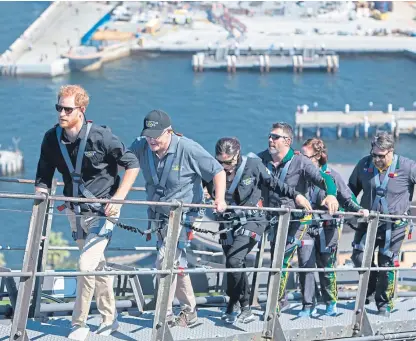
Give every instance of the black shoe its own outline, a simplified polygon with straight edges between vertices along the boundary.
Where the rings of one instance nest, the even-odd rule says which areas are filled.
[[[237,315],[240,311],[239,301],[234,303],[230,301],[229,301],[227,305],[226,311],[224,313],[221,318],[222,320],[226,320],[230,315]]]

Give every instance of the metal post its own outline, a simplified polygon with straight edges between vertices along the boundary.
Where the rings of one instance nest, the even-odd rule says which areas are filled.
[[[355,314],[353,318],[353,336],[367,336],[373,334],[372,329],[367,316],[365,308],[365,303],[370,275],[370,270],[366,270],[359,273],[359,282],[355,304],[355,309],[354,307]],[[367,268],[371,267],[376,240],[377,232],[379,221],[379,212],[377,215],[369,221],[368,225],[364,252],[361,267]]]
[[[145,304],[145,300],[141,285],[139,280],[138,275],[129,275],[125,277],[127,278],[128,276],[128,280],[130,284],[137,306],[139,313],[143,313]],[[107,263],[107,266],[115,270],[128,271],[133,270],[131,271],[138,270],[137,268],[131,266],[118,264],[114,263]],[[125,296],[125,294],[122,295]],[[124,292],[126,291],[125,289]]]
[[[250,301],[249,301],[251,306],[259,306],[258,297],[259,288],[258,273],[254,271],[253,275],[252,284],[252,288],[250,296]],[[266,238],[266,233],[263,233],[262,239],[260,242],[260,248],[256,255],[255,265],[254,266],[255,268],[259,268],[263,266],[264,248],[265,248]]]
[[[265,315],[263,330],[263,337],[273,340],[285,341],[285,338],[276,310],[279,298],[279,291],[281,280],[281,272],[283,264],[287,238],[291,214],[290,210],[279,217],[274,255],[272,262],[272,268],[279,268],[280,271],[271,273],[269,284]]]
[[[400,272],[398,267],[394,281],[394,292],[393,299],[399,298],[398,297],[398,290],[399,280]],[[399,262],[401,262],[403,252],[404,251],[400,250],[398,256]]]
[[[10,302],[14,312],[15,310],[18,290],[17,289],[15,281],[13,277],[5,277],[1,279],[4,286],[5,285],[7,292],[9,296]],[[0,267],[0,272],[11,272],[11,268]]]
[[[41,239],[48,202],[48,196],[43,200],[35,199],[34,201],[32,213],[24,257],[22,272],[36,272],[36,267],[38,258]],[[19,284],[16,306],[14,313],[14,317],[9,341],[19,341],[28,340],[26,329],[32,290],[35,280],[35,275],[28,278],[21,278]]]
[[[156,305],[154,321],[151,341],[164,341],[166,337],[172,339],[171,335],[166,323],[166,314],[168,309],[170,288],[173,280],[173,274],[171,273],[167,275],[161,275],[158,291]],[[182,202],[180,204],[175,210],[170,211],[168,227],[166,239],[165,253],[162,265],[162,270],[173,270],[174,267],[175,257],[181,226],[182,213],[183,209]]]
[[[39,257],[37,267],[37,271],[42,272],[46,270],[49,244],[54,210],[54,200],[49,200],[47,209],[48,215],[45,221],[42,234],[43,238],[41,241],[41,249],[39,253]],[[38,277],[35,279],[35,283],[32,301],[29,311],[29,318],[35,318],[40,317],[40,306],[41,300],[42,288],[44,277]],[[57,179],[54,177],[51,187],[50,191],[50,195],[55,195],[57,186]]]

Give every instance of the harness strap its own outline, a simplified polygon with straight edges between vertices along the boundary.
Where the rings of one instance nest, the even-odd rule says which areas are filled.
[[[177,149],[176,148],[175,153],[169,153],[166,157],[165,164],[161,175],[161,179],[159,179],[155,166],[155,162],[152,150],[151,150],[149,145],[147,143],[147,154],[150,173],[154,184],[156,188],[156,190],[151,199],[151,200],[156,202],[160,200],[165,194],[166,184],[176,153]],[[159,225],[160,213],[155,212],[150,206],[151,218],[157,221],[149,221],[150,229],[158,231],[158,235],[159,239],[163,239],[163,237],[160,233],[160,229],[155,224]],[[151,240],[151,234],[147,234],[146,240],[148,241]],[[178,141],[177,147],[178,148],[179,143]]]
[[[236,173],[230,187],[227,192],[229,193],[227,194],[233,194],[237,187],[240,181],[243,174],[244,169],[247,161],[247,157],[246,156],[242,156],[242,161],[236,172]]]
[[[320,252],[323,253],[328,253],[330,252],[328,247],[326,247],[326,240],[324,230],[322,227],[319,227],[318,231],[320,243]]]
[[[380,185],[380,178],[378,169],[373,164],[374,170],[374,179],[376,190],[376,197],[373,203],[372,208],[373,211],[377,211],[380,203],[381,205],[382,213],[388,214],[388,204],[386,198],[387,187],[390,177],[389,175],[394,173],[396,169],[398,158],[397,154],[396,154],[386,173],[382,183]]]
[[[391,258],[392,256],[393,258],[393,252],[390,251],[391,240],[392,232],[392,223],[388,223],[386,224],[385,239],[385,243],[383,248],[380,248],[380,252],[384,255]]]
[[[288,161],[286,163],[284,167],[280,173],[278,177],[279,181],[281,181],[283,184],[284,182],[288,172],[288,170],[293,159],[293,155],[292,158]]]
[[[58,125],[56,128],[56,135],[58,140],[58,144],[65,162],[70,174],[72,180],[73,190],[73,196],[76,197],[80,196],[80,189],[83,196],[87,198],[96,198],[90,191],[86,189],[83,183],[82,178],[82,163],[87,141],[88,136],[90,132],[92,126],[92,122],[87,122],[86,132],[83,138],[81,139],[77,155],[75,169],[73,165],[66,146],[62,142],[61,138],[62,132],[62,128]],[[74,203],[74,211],[76,215],[76,223],[77,231],[76,235],[77,239],[85,239],[84,232],[81,225],[81,219],[80,215],[81,211],[80,207],[78,203]]]
[[[352,247],[355,249],[362,251],[364,251],[365,247],[366,234],[368,233],[364,233],[359,243],[358,244],[353,242],[352,243]]]

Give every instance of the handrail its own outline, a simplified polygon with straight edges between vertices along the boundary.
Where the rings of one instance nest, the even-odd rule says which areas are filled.
[[[158,203],[147,201],[117,200],[117,201],[110,199],[91,199],[56,196],[51,196],[50,199],[61,201],[94,203],[119,203],[145,205],[165,206],[178,207],[173,203]],[[266,207],[258,208],[260,207],[242,206],[228,206],[229,209],[237,209],[250,210],[254,209],[266,211],[279,212],[287,212],[288,209]],[[30,179],[8,178],[0,178],[0,182],[18,183],[27,184],[35,184],[35,180]],[[214,208],[214,205],[200,204],[184,204],[183,207],[194,208]],[[398,215],[387,215],[381,214],[380,217],[391,218],[399,218],[416,219],[416,216]],[[291,209],[291,212],[303,213],[301,212],[322,214],[328,212],[321,210],[308,211],[299,209]],[[337,211],[336,215],[361,216],[363,214],[352,212],[345,212]],[[145,191],[145,187],[132,187],[131,190],[136,191]],[[0,193],[0,198],[8,198],[4,193]],[[42,199],[38,197],[28,197],[24,199]],[[63,186],[64,182],[57,182],[57,186]],[[416,208],[416,205],[411,205],[410,208]],[[14,198],[20,198],[19,196]]]
[[[108,204],[106,203],[125,204],[142,205],[161,206],[175,208],[179,207],[180,203],[170,202],[155,202],[151,201],[129,200],[99,199],[91,199],[76,197],[57,196],[52,195],[48,197],[51,200],[67,202],[96,203]],[[248,206],[233,206],[231,205],[226,207],[229,209],[256,210],[284,213],[288,212],[325,214],[329,212],[322,210],[307,210],[283,208],[262,207]],[[26,194],[4,193],[0,193],[0,198],[29,199],[45,200],[44,196],[37,194]],[[387,218],[398,219],[402,218],[407,219],[416,219],[416,216],[402,215],[379,214],[379,218]],[[215,209],[215,205],[203,204],[183,204],[183,207],[190,208],[208,208]],[[333,215],[350,216],[363,217],[363,214],[355,212],[336,211]],[[370,213],[369,218],[375,217],[376,213]]]
[[[16,183],[25,184],[29,184],[33,185],[35,184],[35,180],[29,179],[11,178],[0,178],[0,182]],[[131,190],[136,191],[145,191],[145,187],[132,187]],[[57,186],[63,186],[64,184],[64,182],[57,181]]]
[[[34,199],[25,254],[21,271],[0,270],[0,277],[15,277],[26,278],[19,282],[12,326],[10,337],[10,341],[24,341],[24,337],[29,313],[29,305],[36,312],[36,301],[40,302],[40,298],[32,299],[37,291],[33,289],[35,282],[40,284],[44,277],[58,276],[63,277],[108,275],[112,276],[125,275],[160,275],[159,288],[156,301],[156,307],[151,339],[152,341],[169,339],[169,331],[166,327],[166,315],[168,307],[168,298],[174,274],[196,274],[242,272],[263,273],[269,273],[268,296],[262,332],[267,338],[284,340],[282,326],[276,311],[281,281],[281,273],[302,272],[358,272],[359,281],[355,304],[354,312],[348,327],[353,331],[353,335],[368,335],[370,329],[365,307],[365,298],[371,271],[410,271],[415,272],[416,268],[412,267],[371,267],[377,231],[382,218],[394,218],[415,219],[416,216],[381,214],[377,212],[371,212],[370,217],[360,220],[368,223],[362,265],[358,267],[316,268],[286,268],[283,263],[287,237],[291,221],[296,220],[290,213],[328,213],[323,210],[313,210],[309,211],[284,207],[279,208],[242,206],[229,206],[228,209],[236,209],[278,212],[279,221],[277,231],[275,251],[270,268],[263,267],[260,263],[256,263],[255,267],[237,268],[204,267],[188,269],[174,269],[174,255],[176,251],[184,208],[214,208],[214,205],[204,204],[185,204],[179,201],[169,202],[159,202],[132,200],[92,199],[54,195],[56,188],[56,180],[53,180],[51,191],[52,195],[8,193],[0,193],[0,198],[23,199]],[[125,266],[116,266],[110,271],[48,271],[42,266],[48,251],[54,248],[42,242],[48,239],[53,216],[52,212],[55,201],[68,202],[132,204],[133,205],[147,205],[169,207],[170,212],[166,240],[166,252],[161,269],[137,269]],[[350,212],[335,212],[340,216],[349,216],[362,217],[362,213]],[[136,301],[141,301],[140,295],[135,293]],[[23,179],[21,183],[30,183]]]
[[[174,274],[209,273],[227,273],[250,272],[258,272],[262,273],[277,272],[332,272],[347,272],[370,271],[388,271],[392,270],[397,271],[416,271],[416,268],[410,267],[397,268],[393,267],[373,267],[329,268],[268,268],[264,267],[258,268],[253,267],[241,268],[210,268],[202,267],[200,268],[172,269],[173,270],[161,270],[146,268],[139,270],[115,270],[93,271],[59,271],[29,272],[14,271],[12,272],[0,272],[0,277],[29,277],[33,275],[37,277],[50,277],[59,276],[63,277],[86,276],[96,276],[109,275],[113,276],[122,275],[165,275],[173,273]]]

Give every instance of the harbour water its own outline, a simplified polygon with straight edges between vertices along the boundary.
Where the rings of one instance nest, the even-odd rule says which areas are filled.
[[[318,103],[318,110],[342,110],[347,102],[353,110],[366,110],[369,100],[374,103],[374,110],[387,110],[387,103],[410,110],[416,98],[416,62],[404,57],[384,57],[374,56],[341,58],[339,72],[335,74],[308,72],[299,75],[291,72],[278,72],[262,75],[257,72],[240,72],[234,75],[219,73],[193,74],[189,57],[152,55],[147,57],[136,56],[107,64],[99,71],[88,73],[75,73],[55,79],[37,78],[0,78],[1,123],[0,132],[2,148],[12,146],[12,136],[21,137],[20,147],[25,154],[25,172],[20,177],[34,179],[41,141],[45,131],[56,123],[55,96],[61,85],[69,83],[82,84],[89,92],[92,100],[87,112],[87,118],[108,126],[128,145],[140,132],[144,115],[153,108],[161,108],[171,114],[176,130],[198,141],[212,153],[216,140],[220,137],[230,135],[240,138],[245,152],[262,150],[266,146],[269,127],[274,121],[286,121],[293,124],[296,105],[308,104],[312,109],[314,101]],[[0,51],[5,50],[41,12],[49,4],[32,2],[0,2]],[[31,209],[31,201],[0,199],[0,215],[2,223],[2,235],[0,245],[25,245],[30,213],[8,211],[8,209],[27,211]],[[343,140],[335,140],[335,131],[323,131],[323,138],[328,140],[330,162],[352,164],[369,152],[369,142],[362,139],[354,140],[346,134]],[[138,236],[117,229],[112,242],[114,246],[143,246],[146,242]],[[415,137],[401,136],[397,150],[407,157],[415,158],[414,147]],[[32,186],[0,183],[0,192],[32,192]],[[57,216],[53,226],[54,231],[62,231],[66,239],[70,240],[69,228],[64,217]],[[23,252],[5,252],[6,260],[10,267],[16,268],[21,264]],[[127,206],[121,216],[137,218],[137,210]],[[145,222],[131,220],[132,225],[144,227]],[[130,198],[144,198],[139,194],[132,194]],[[142,185],[143,181],[140,175],[136,185]],[[140,219],[145,217],[144,210],[140,210]]]

